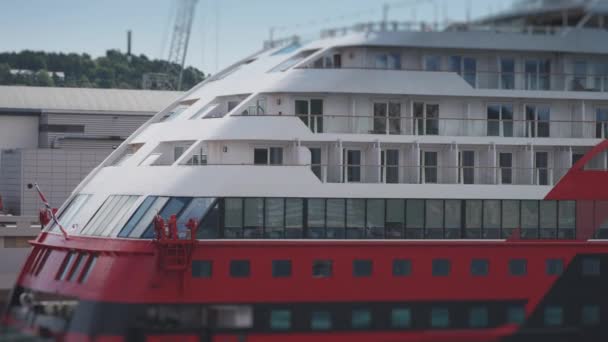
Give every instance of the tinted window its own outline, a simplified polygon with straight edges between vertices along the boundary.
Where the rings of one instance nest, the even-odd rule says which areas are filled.
[[[351,326],[356,329],[369,328],[371,324],[371,314],[369,310],[361,309],[355,309],[357,310],[353,310],[351,318]]]
[[[432,272],[433,276],[448,276],[450,272],[450,261],[447,259],[434,259],[432,262]]]
[[[510,306],[507,310],[507,319],[508,323],[515,324],[523,324],[525,320],[525,310],[523,306],[519,305],[515,306]]]
[[[291,276],[291,261],[289,260],[276,260],[272,261],[272,267],[273,277],[287,277]]]
[[[212,261],[208,260],[194,260],[192,263],[192,277],[210,278],[212,275]]]
[[[476,276],[487,276],[489,271],[489,261],[486,259],[473,259],[471,262],[471,275]]]
[[[600,274],[600,261],[598,258],[592,257],[587,257],[582,260],[582,274],[586,276],[599,276]]]
[[[411,262],[410,260],[402,259],[397,259],[393,260],[393,269],[392,267],[393,276],[409,276],[411,273]]]
[[[588,326],[591,325],[598,325],[600,322],[600,309],[599,305],[593,304],[591,305],[587,305],[583,306],[582,310],[582,314],[581,321],[583,324]]]
[[[354,260],[353,263],[353,276],[356,277],[366,277],[371,276],[372,270],[372,261],[370,260]]]
[[[488,312],[487,308],[483,307],[475,307],[471,309],[469,317],[469,323],[470,327],[476,328],[480,328],[487,327],[488,323]]]
[[[125,237],[129,236],[132,231],[142,218],[144,215],[150,208],[157,198],[154,196],[150,196],[145,199],[123,228],[118,235],[120,237]]]
[[[247,260],[232,260],[230,263],[230,275],[233,277],[239,278],[244,277],[249,277],[250,273],[250,262]]]
[[[316,260],[313,262],[312,269],[312,273],[313,277],[322,278],[327,277],[331,277],[333,272],[332,267],[332,261],[330,260]]]
[[[547,259],[546,262],[546,274],[549,275],[553,275],[558,276],[556,275],[561,275],[563,271],[563,261],[560,259]]]
[[[527,273],[527,260],[523,259],[513,259],[509,261],[509,271],[511,275],[516,276],[525,276]]]
[[[270,314],[270,326],[272,330],[287,330],[291,328],[291,312],[288,310],[272,310]]]
[[[311,315],[311,329],[314,330],[328,330],[332,328],[332,322],[330,313],[327,311],[313,311]]]
[[[411,314],[411,310],[408,308],[395,308],[397,309],[392,309],[391,314],[391,326],[394,328],[407,328],[411,326],[411,321],[412,319]]]
[[[562,325],[563,321],[563,309],[559,306],[549,306],[545,308],[544,313],[544,322],[546,326],[558,326]]]
[[[445,328],[449,327],[450,323],[450,321],[449,312],[447,308],[432,308],[431,313],[431,327],[436,328]]]

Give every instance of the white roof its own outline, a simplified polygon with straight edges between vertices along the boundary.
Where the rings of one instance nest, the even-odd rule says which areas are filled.
[[[115,89],[83,88],[48,87],[10,86],[0,86],[0,109],[16,109],[50,111],[104,111],[115,112],[156,113],[176,100],[183,93],[174,91]]]

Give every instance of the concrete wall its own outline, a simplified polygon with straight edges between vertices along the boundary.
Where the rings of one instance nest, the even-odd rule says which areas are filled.
[[[22,115],[0,115],[0,149],[23,148],[34,148],[38,146],[38,116]]]

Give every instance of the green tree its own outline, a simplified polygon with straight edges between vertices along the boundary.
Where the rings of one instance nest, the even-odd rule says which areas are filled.
[[[36,85],[41,86],[54,86],[54,82],[53,79],[49,73],[45,70],[41,70],[36,73],[35,77],[36,81]]]

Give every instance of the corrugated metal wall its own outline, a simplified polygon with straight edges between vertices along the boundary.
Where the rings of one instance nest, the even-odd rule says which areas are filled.
[[[20,150],[4,150],[1,152],[0,175],[0,194],[3,199],[4,209],[14,215],[18,215],[21,210],[21,194],[22,154]]]

